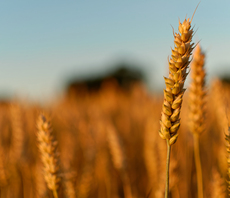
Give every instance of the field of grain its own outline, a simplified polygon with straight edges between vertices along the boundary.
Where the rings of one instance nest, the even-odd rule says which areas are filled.
[[[47,115],[52,132],[51,139],[55,139],[58,143],[54,143],[55,147],[51,152],[58,152],[56,164],[57,193],[59,197],[109,197],[114,198],[123,197],[127,198],[142,197],[164,197],[165,183],[166,144],[158,134],[163,96],[154,95],[147,92],[144,85],[140,83],[133,84],[129,91],[122,90],[113,82],[106,82],[97,93],[86,92],[80,97],[75,96],[58,99],[51,105],[41,106],[23,101],[14,101],[7,103],[2,103],[0,109],[0,138],[1,142],[0,175],[0,187],[1,197],[52,197],[53,193],[47,186],[44,175],[46,171],[42,163],[38,137],[39,116],[41,112]],[[200,151],[203,174],[204,197],[226,197],[227,179],[227,156],[225,136],[228,132],[228,118],[229,113],[228,102],[230,95],[230,87],[216,78],[208,88],[206,111],[206,129],[200,136]],[[179,136],[177,141],[172,147],[170,170],[170,197],[196,197],[196,175],[193,148],[193,138],[188,129],[188,94],[185,93],[181,115],[181,126],[178,132]]]
[[[225,198],[229,196],[230,186],[230,82],[218,78],[212,79],[206,85],[205,54],[200,43],[193,43],[192,39],[194,35],[192,24],[193,16],[179,23],[178,32],[173,32],[175,44],[168,62],[169,68],[168,76],[164,77],[166,88],[160,93],[154,93],[149,91],[144,83],[139,80],[135,79],[126,87],[115,78],[107,78],[91,90],[82,84],[78,87],[72,87],[62,96],[42,105],[20,99],[14,99],[0,102],[0,198],[127,198]],[[190,83],[187,90],[184,86],[186,78],[190,78]]]

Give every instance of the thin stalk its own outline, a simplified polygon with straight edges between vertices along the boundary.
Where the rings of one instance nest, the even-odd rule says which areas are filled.
[[[131,189],[130,182],[127,174],[124,170],[124,169],[121,171],[123,183],[124,197],[127,198],[132,198],[132,194]]]
[[[53,194],[54,198],[58,198],[58,195],[56,190],[53,190]]]
[[[167,140],[167,154],[166,169],[166,179],[165,194],[165,198],[168,198],[169,196],[169,172],[170,158],[171,147],[169,143],[169,140]]]
[[[198,198],[203,198],[203,187],[202,170],[200,158],[199,140],[199,136],[198,134],[194,134],[194,152],[195,162],[197,177],[197,186],[198,194]]]

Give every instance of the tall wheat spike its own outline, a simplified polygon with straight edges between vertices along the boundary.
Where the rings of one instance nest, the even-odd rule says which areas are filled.
[[[52,191],[55,198],[58,198],[57,189],[58,191],[58,184],[60,180],[58,176],[59,167],[58,166],[58,157],[59,155],[57,151],[57,141],[54,141],[53,132],[53,130],[50,122],[44,114],[40,114],[37,121],[37,128],[38,130],[37,135],[37,139],[39,144],[38,146],[41,153],[41,157],[44,167],[44,177],[48,187]]]
[[[174,37],[174,49],[172,49],[172,53],[171,57],[168,62],[169,66],[169,78],[164,77],[165,80],[166,88],[164,91],[164,100],[162,110],[161,118],[160,122],[161,128],[159,132],[160,137],[166,140],[167,144],[167,150],[166,179],[165,198],[169,197],[168,196],[169,190],[169,166],[171,145],[172,145],[176,142],[178,135],[177,131],[178,131],[180,124],[180,117],[179,119],[181,108],[182,102],[182,98],[185,91],[184,87],[184,83],[186,79],[187,75],[187,69],[190,63],[190,57],[193,49],[194,43],[192,43],[192,39],[194,31],[191,27],[192,18],[185,19],[183,23],[179,22],[179,33],[173,33]]]
[[[195,161],[197,176],[197,180],[198,198],[203,198],[203,184],[202,169],[200,157],[199,139],[200,135],[205,129],[205,121],[204,123],[205,115],[205,97],[206,93],[205,86],[205,71],[204,67],[205,61],[205,55],[201,50],[200,45],[198,45],[195,51],[193,56],[193,60],[191,64],[191,77],[192,81],[190,85],[189,91],[189,97],[190,101],[189,108],[190,106],[189,121],[189,128],[193,135],[194,139],[194,151]]]
[[[190,130],[195,136],[195,134],[200,135],[205,129],[204,117],[205,113],[205,98],[206,94],[205,85],[205,77],[206,75],[204,67],[205,61],[205,55],[202,51],[199,44],[198,44],[194,53],[193,60],[191,64],[191,77],[192,81],[189,88],[189,93],[190,105],[189,103],[190,110],[189,119],[190,117],[189,128],[190,126]]]

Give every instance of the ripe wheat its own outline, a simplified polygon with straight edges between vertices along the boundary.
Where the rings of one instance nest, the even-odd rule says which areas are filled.
[[[58,161],[57,145],[57,141],[54,141],[53,132],[53,130],[50,122],[45,115],[41,114],[38,118],[37,123],[38,132],[37,133],[37,139],[39,143],[38,147],[41,153],[41,157],[44,167],[44,177],[46,182],[49,189],[53,191],[54,198],[58,198],[57,189],[58,191],[58,184],[60,180],[58,176],[59,167],[58,166]]]
[[[193,56],[193,60],[191,64],[191,75],[192,81],[190,85],[189,91],[189,97],[190,101],[189,108],[190,106],[189,123],[189,128],[193,135],[194,139],[194,152],[196,168],[197,176],[197,180],[198,198],[203,198],[203,182],[202,169],[200,157],[199,138],[200,134],[205,130],[205,121],[204,123],[205,115],[205,97],[206,93],[205,86],[205,71],[204,67],[205,59],[205,55],[201,50],[200,45],[198,45],[195,51]]]
[[[164,100],[162,110],[161,118],[160,122],[161,128],[159,131],[159,136],[167,141],[167,164],[166,182],[165,197],[168,197],[169,185],[169,165],[171,145],[172,145],[176,142],[178,135],[177,131],[178,131],[180,124],[180,119],[179,119],[184,91],[185,91],[184,86],[185,81],[188,74],[187,69],[190,63],[190,57],[193,49],[194,43],[192,43],[193,32],[193,28],[191,28],[191,24],[193,16],[191,20],[186,18],[183,23],[179,22],[179,33],[173,33],[174,37],[174,43],[175,45],[173,50],[172,48],[172,54],[170,60],[168,61],[169,65],[169,78],[164,77],[166,86],[166,88],[164,91]]]

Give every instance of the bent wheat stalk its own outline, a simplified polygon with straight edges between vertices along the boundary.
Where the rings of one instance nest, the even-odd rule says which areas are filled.
[[[189,128],[193,135],[194,139],[194,153],[195,161],[197,176],[197,180],[198,198],[203,198],[203,188],[202,169],[200,157],[199,140],[200,135],[205,129],[204,123],[205,115],[204,104],[205,106],[205,97],[206,93],[205,88],[205,76],[204,63],[205,55],[201,50],[200,45],[198,45],[194,53],[193,60],[191,64],[191,76],[192,80],[189,91],[189,97],[190,101],[189,108],[190,106],[189,123]]]
[[[190,19],[185,19],[183,23],[179,22],[179,33],[173,33],[174,37],[174,43],[175,45],[173,50],[172,48],[172,54],[170,60],[168,61],[169,65],[169,78],[164,77],[166,86],[166,88],[164,91],[164,99],[162,111],[161,118],[160,122],[161,128],[159,132],[160,137],[166,140],[167,144],[167,154],[166,173],[166,177],[165,198],[167,198],[169,193],[169,167],[171,146],[176,142],[178,135],[177,131],[178,131],[180,125],[180,121],[179,117],[181,109],[182,99],[183,95],[185,91],[184,87],[184,83],[186,79],[187,74],[187,69],[190,63],[190,58],[193,48],[194,43],[191,43],[193,35],[193,28],[191,28],[191,24],[193,17]]]
[[[53,130],[50,122],[45,115],[41,114],[38,118],[37,123],[37,128],[38,130],[37,135],[37,139],[39,144],[38,146],[41,154],[41,158],[44,166],[44,177],[46,182],[49,189],[52,190],[54,198],[58,198],[58,194],[57,192],[58,188],[58,184],[60,180],[58,176],[59,167],[58,166],[58,160],[57,145],[57,141],[54,141],[53,134]]]

